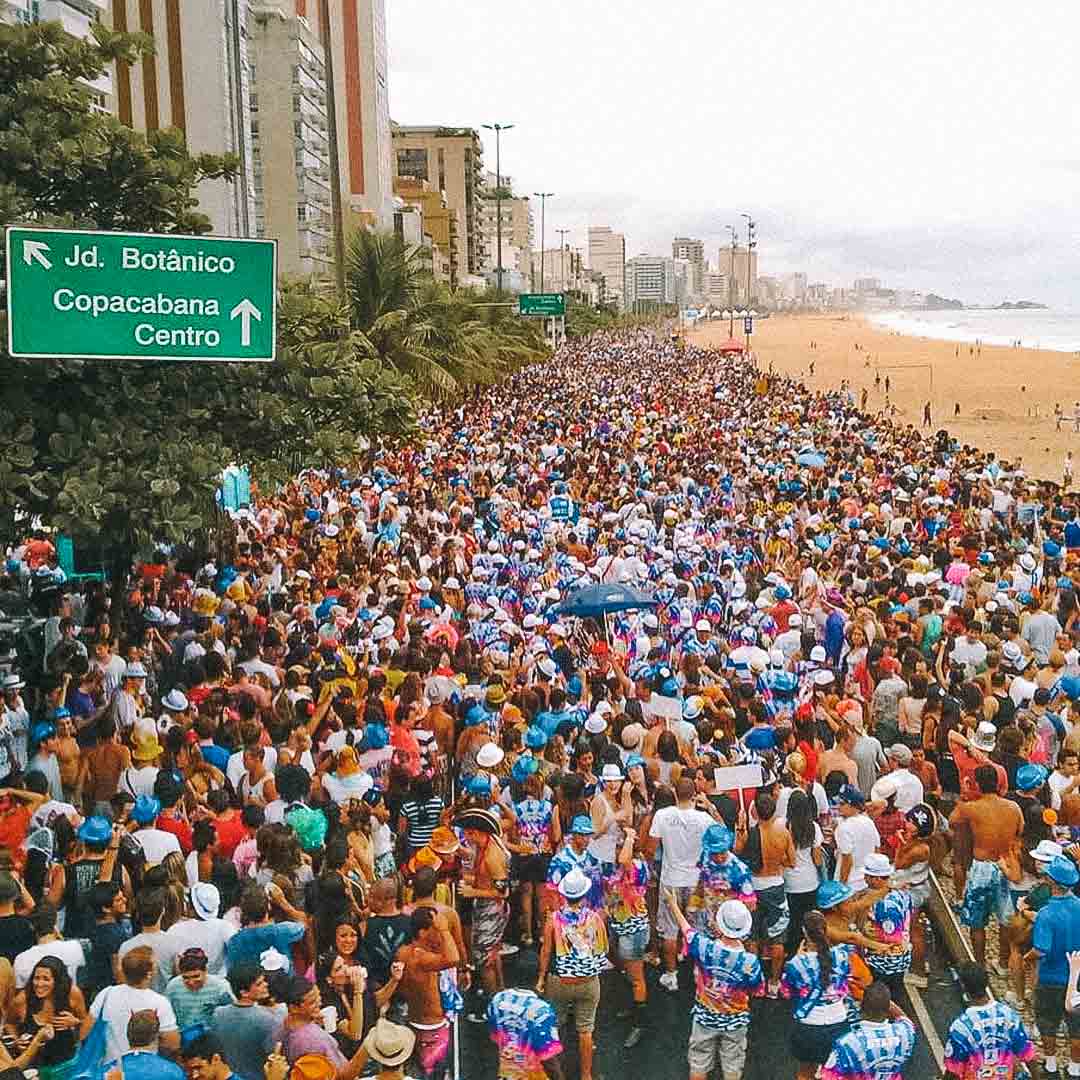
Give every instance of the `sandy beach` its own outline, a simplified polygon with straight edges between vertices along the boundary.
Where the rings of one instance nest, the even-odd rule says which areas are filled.
[[[1063,460],[1068,449],[1080,461],[1080,435],[1069,420],[1055,431],[1054,409],[1057,402],[1070,419],[1080,398],[1080,361],[1070,353],[983,345],[977,352],[973,346],[902,335],[877,327],[860,316],[776,316],[756,321],[753,345],[760,367],[797,376],[814,389],[837,387],[846,378],[857,396],[864,387],[868,390],[867,409],[878,410],[886,408],[885,379],[890,378],[889,403],[898,408],[898,418],[922,425],[924,402],[931,401],[933,432],[943,427],[963,443],[991,449],[1010,462],[1020,458],[1029,475],[1061,482]],[[692,334],[698,343],[718,344],[728,337],[728,320],[716,320]],[[742,341],[741,324],[736,319],[736,337]],[[880,374],[880,386],[875,387],[875,374]],[[956,403],[960,406],[959,416],[953,416]]]

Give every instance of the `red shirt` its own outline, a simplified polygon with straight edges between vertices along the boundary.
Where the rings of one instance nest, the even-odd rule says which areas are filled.
[[[236,849],[242,841],[248,838],[248,831],[242,820],[241,812],[236,810],[230,810],[220,817],[214,819],[213,823],[217,838],[216,851],[220,855],[231,860]]]
[[[173,834],[177,838],[185,858],[193,849],[193,829],[187,822],[175,817],[172,811],[165,810],[159,816],[156,823],[156,827],[163,831]]]

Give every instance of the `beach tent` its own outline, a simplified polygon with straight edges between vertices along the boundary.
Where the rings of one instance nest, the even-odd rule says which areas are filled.
[[[741,354],[744,352],[744,345],[732,337],[728,339],[719,346],[719,351],[724,354],[732,353]]]
[[[658,600],[633,587],[609,583],[599,583],[584,587],[569,595],[556,609],[557,614],[569,615],[585,618],[594,618],[615,612],[627,610],[652,609],[658,607]]]

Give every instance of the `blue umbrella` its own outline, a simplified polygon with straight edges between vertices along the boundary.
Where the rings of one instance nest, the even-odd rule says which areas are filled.
[[[825,456],[815,451],[806,451],[798,455],[796,459],[797,464],[814,468],[824,468],[826,464]]]
[[[555,610],[559,614],[587,618],[594,618],[620,611],[647,608],[655,608],[659,605],[657,600],[635,588],[624,585],[608,583],[601,583],[586,586],[570,594]]]

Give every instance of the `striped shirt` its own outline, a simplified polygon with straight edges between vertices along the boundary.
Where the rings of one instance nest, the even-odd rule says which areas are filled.
[[[423,801],[409,800],[402,805],[400,812],[408,824],[407,839],[408,846],[413,850],[418,850],[428,844],[434,831],[438,827],[443,809],[442,799],[436,794]]]
[[[991,1001],[986,1004],[968,1007],[950,1026],[945,1051],[945,1067],[949,1073],[968,1080],[989,1076],[997,1080],[1009,1080],[1014,1074],[1016,1065],[1034,1057],[1035,1049],[1023,1022],[1017,1012],[1002,1002]]]

